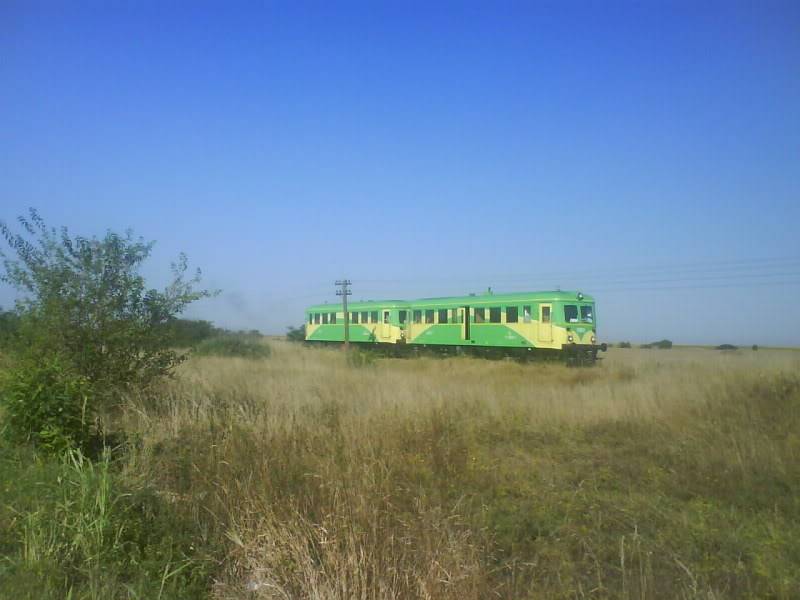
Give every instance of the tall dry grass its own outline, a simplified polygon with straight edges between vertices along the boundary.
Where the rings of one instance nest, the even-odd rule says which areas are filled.
[[[194,358],[159,394],[131,398],[113,425],[138,435],[137,450],[129,455],[126,476],[154,482],[163,496],[194,520],[201,543],[225,548],[212,591],[215,598],[665,598],[800,597],[800,506],[797,499],[800,444],[800,353],[764,350],[724,354],[705,349],[613,350],[596,369],[568,369],[559,364],[522,364],[465,358],[347,361],[342,352],[274,342],[270,359]]]

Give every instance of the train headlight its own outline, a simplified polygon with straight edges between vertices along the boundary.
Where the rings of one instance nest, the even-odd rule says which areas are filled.
[[[596,338],[597,337],[593,336],[591,338],[591,343],[594,344],[596,343]]]
[[[567,340],[568,338],[568,342],[570,342],[570,343],[574,341],[574,337],[572,335],[568,335]]]

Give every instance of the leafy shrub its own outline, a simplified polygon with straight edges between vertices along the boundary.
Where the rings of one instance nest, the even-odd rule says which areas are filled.
[[[202,356],[215,356],[238,357],[255,359],[262,358],[268,358],[271,353],[271,347],[257,337],[245,335],[225,335],[214,337],[203,341],[196,348],[195,353]]]
[[[753,346],[752,344],[752,349],[753,351],[757,351],[759,349],[758,345],[754,344]]]
[[[186,348],[194,346],[207,339],[219,334],[219,330],[210,322],[205,320],[175,319],[165,326],[175,347]]]
[[[619,348],[625,348],[630,349],[632,346],[630,342],[620,342],[618,345]]]
[[[19,317],[14,311],[5,311],[0,308],[0,346],[8,346],[15,338],[18,333],[19,327]]]
[[[49,452],[59,452],[71,447],[86,448],[94,433],[94,404],[92,400],[92,389],[88,379],[69,371],[57,357],[38,363],[24,362],[6,372],[0,385],[0,402],[4,409],[4,432],[9,439],[23,443],[31,443]]]
[[[737,346],[730,344],[722,344],[718,346],[715,348],[718,350],[728,351],[737,350]]]
[[[134,237],[130,231],[123,236],[109,231],[103,238],[71,236],[65,228],[58,230],[48,227],[36,211],[31,209],[29,216],[17,219],[24,231],[16,234],[5,222],[0,222],[0,234],[17,259],[3,257],[0,280],[14,286],[26,300],[18,302],[20,345],[31,360],[40,361],[57,356],[74,371],[91,381],[98,396],[120,388],[142,386],[170,372],[184,357],[173,349],[172,330],[167,326],[192,302],[211,295],[209,291],[195,289],[200,279],[199,271],[191,278],[185,278],[188,267],[185,255],[172,265],[172,279],[164,290],[148,289],[139,269],[152,251],[153,243]]]
[[[305,324],[298,327],[289,327],[286,336],[286,340],[294,342],[300,342],[305,341],[306,329]]]

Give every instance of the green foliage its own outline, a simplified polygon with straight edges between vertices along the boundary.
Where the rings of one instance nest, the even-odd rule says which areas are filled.
[[[211,322],[202,320],[178,319],[174,319],[167,324],[170,337],[174,346],[182,348],[192,347],[207,339],[219,334],[220,330],[215,327]]]
[[[289,327],[286,336],[286,340],[294,342],[301,342],[305,341],[306,331],[306,327],[304,323],[298,327]]]
[[[6,347],[11,346],[17,335],[20,325],[19,323],[20,319],[18,315],[12,311],[7,311],[0,309],[0,347]]]
[[[625,341],[619,343],[618,346],[620,348],[630,349],[632,346],[630,342]]]
[[[49,452],[60,452],[69,448],[86,448],[94,433],[94,406],[91,385],[87,378],[73,373],[56,357],[37,362],[26,361],[6,371],[0,380],[0,404],[4,410],[4,433],[10,440],[20,443],[32,443]]]
[[[25,600],[74,598],[101,599],[158,598],[191,599],[205,596],[209,588],[211,557],[205,551],[202,538],[193,529],[191,520],[145,485],[130,486],[118,475],[108,452],[97,461],[88,461],[79,451],[70,451],[61,458],[44,459],[23,448],[15,450],[0,446],[0,556],[0,596]]]
[[[196,348],[195,353],[201,356],[220,356],[250,358],[251,359],[267,358],[271,355],[271,350],[270,346],[260,339],[260,336],[250,335],[230,334],[217,336],[203,341]]]
[[[4,272],[0,280],[12,285],[26,296],[17,306],[22,316],[19,335],[28,355],[35,359],[56,355],[93,384],[97,392],[146,384],[170,372],[183,358],[172,349],[172,331],[166,326],[192,302],[211,294],[207,291],[195,289],[200,279],[199,271],[191,279],[186,279],[187,260],[184,254],[172,266],[172,280],[164,290],[147,289],[139,270],[152,251],[153,243],[135,237],[129,230],[124,236],[110,231],[102,238],[72,237],[64,227],[60,231],[47,227],[35,210],[31,209],[28,217],[18,218],[24,233],[16,233],[0,221],[0,233],[17,258],[3,257]]]

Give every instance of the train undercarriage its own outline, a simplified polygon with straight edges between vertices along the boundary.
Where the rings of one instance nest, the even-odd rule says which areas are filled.
[[[351,343],[350,347],[357,351],[371,352],[385,357],[408,358],[420,356],[438,356],[442,357],[471,356],[493,360],[512,359],[521,362],[546,361],[562,361],[568,366],[590,366],[596,363],[599,351],[606,351],[606,344],[593,345],[583,344],[564,344],[561,350],[528,347],[522,348],[483,346],[406,344],[402,343],[396,344],[375,342],[371,343]],[[312,347],[343,347],[344,341],[319,341],[307,340],[305,344]]]

